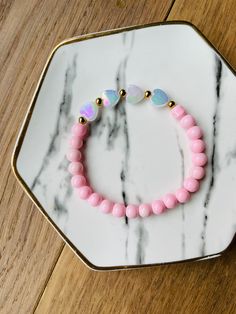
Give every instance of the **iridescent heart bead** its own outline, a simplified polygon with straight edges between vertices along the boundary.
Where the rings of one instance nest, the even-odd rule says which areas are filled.
[[[126,92],[126,101],[131,104],[136,104],[143,100],[144,96],[144,91],[139,87],[135,85],[129,85]]]
[[[169,99],[168,95],[162,90],[160,89],[155,89],[152,93],[151,99],[151,103],[156,107],[162,107],[166,105],[168,103]]]
[[[80,110],[80,114],[89,121],[94,121],[97,117],[99,108],[95,102],[90,101],[90,102],[85,103],[81,108]]]
[[[113,107],[119,102],[120,96],[118,92],[114,90],[106,90],[104,91],[103,92],[101,97],[102,99],[104,108],[105,107]]]

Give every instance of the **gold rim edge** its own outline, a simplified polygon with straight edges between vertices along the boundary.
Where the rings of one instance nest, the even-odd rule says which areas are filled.
[[[201,36],[204,41],[216,52],[227,65],[233,74],[236,75],[235,71],[231,64],[224,58],[218,50],[201,32],[198,28],[189,21],[179,20],[168,21],[137,25],[119,28],[118,29],[102,31],[83,35],[70,38],[62,41],[54,47],[49,56],[43,69],[41,74],[31,101],[22,124],[18,133],[18,134],[11,158],[11,167],[15,176],[25,192],[51,225],[58,233],[63,240],[81,260],[88,267],[93,270],[100,271],[105,271],[109,270],[112,271],[119,270],[140,269],[163,265],[174,264],[185,262],[199,261],[220,256],[231,247],[236,238],[236,233],[234,236],[228,246],[220,252],[198,257],[176,261],[162,263],[158,263],[139,265],[104,266],[98,266],[90,262],[75,246],[65,235],[54,222],[31,191],[30,189],[19,173],[17,167],[17,160],[33,111],[41,86],[55,52],[61,47],[65,45],[94,38],[116,34],[126,31],[136,30],[149,27],[165,25],[185,25],[190,27]]]

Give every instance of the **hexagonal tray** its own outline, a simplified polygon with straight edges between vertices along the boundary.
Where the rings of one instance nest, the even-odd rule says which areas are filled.
[[[136,267],[188,260],[193,260],[217,256],[229,246],[235,234],[236,218],[236,200],[235,185],[236,163],[236,86],[235,73],[223,58],[192,24],[184,22],[171,22],[116,30],[69,39],[58,45],[53,51],[45,67],[19,136],[12,159],[13,170],[27,193],[62,236],[87,265],[95,269],[112,269]],[[88,100],[97,98],[104,89],[125,87],[129,84],[135,84],[145,89],[163,88],[178,103],[183,104],[189,112],[193,114],[204,130],[209,160],[206,177],[199,192],[195,194],[190,202],[160,216],[130,220],[117,218],[101,213],[76,197],[70,185],[70,176],[67,170],[68,162],[65,157],[71,125],[77,118],[80,104]],[[93,126],[86,150],[86,156],[90,181],[96,190],[117,201],[136,202],[149,202],[157,197],[178,187],[189,169],[190,157],[183,132],[170,117],[166,110],[155,110],[145,102],[134,106],[123,104],[114,109],[104,111],[101,117]]]

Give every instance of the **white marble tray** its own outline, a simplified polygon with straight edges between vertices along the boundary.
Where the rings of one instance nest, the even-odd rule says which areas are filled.
[[[13,169],[26,191],[78,255],[91,267],[97,269],[115,269],[125,267],[133,267],[217,256],[229,246],[235,234],[236,226],[236,195],[235,191],[236,167],[236,82],[234,73],[222,58],[202,36],[190,24],[177,22],[140,28],[125,29],[111,32],[76,38],[58,46],[53,52],[42,77],[18,139],[12,159]],[[184,105],[189,112],[193,114],[204,130],[209,160],[206,177],[202,184],[201,189],[188,204],[180,206],[160,216],[141,219],[127,220],[105,215],[77,198],[70,185],[70,177],[67,171],[68,162],[65,157],[68,145],[68,138],[71,126],[78,116],[79,106],[88,100],[95,99],[105,89],[112,88],[117,89],[124,88],[129,84],[135,84],[147,89],[162,88],[177,102]],[[96,190],[117,201],[136,202],[148,202],[179,186],[190,165],[190,157],[184,134],[166,110],[155,110],[145,103],[136,106],[121,105],[115,110],[105,110],[99,121],[93,125],[86,152],[90,181]]]

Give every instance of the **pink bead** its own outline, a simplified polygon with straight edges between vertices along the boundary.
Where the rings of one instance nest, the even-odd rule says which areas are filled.
[[[199,188],[200,185],[198,180],[195,179],[191,177],[189,178],[188,178],[184,180],[184,184],[183,184],[185,189],[190,192],[196,192]]]
[[[67,159],[72,162],[76,162],[81,160],[81,152],[75,149],[70,149],[67,154]]]
[[[202,179],[205,175],[205,169],[203,167],[195,166],[197,167],[193,167],[191,171],[191,173],[192,177],[198,180]]]
[[[185,110],[182,106],[178,105],[176,105],[171,111],[172,116],[178,120],[180,120],[185,114],[186,113]]]
[[[74,135],[80,138],[84,138],[87,132],[87,125],[83,125],[79,123],[75,123],[72,127],[71,131],[73,135]]]
[[[155,200],[152,204],[152,210],[154,214],[158,215],[164,212],[166,208],[166,207],[163,201],[161,200]]]
[[[188,136],[191,140],[195,140],[201,138],[203,134],[201,128],[198,126],[194,126],[192,127],[187,130],[187,134]]]
[[[70,142],[69,143],[71,148],[78,149],[80,149],[82,147],[83,143],[83,142],[80,138],[76,136],[72,136],[70,139]]]
[[[102,200],[102,201],[99,207],[100,211],[104,213],[110,213],[112,211],[114,204],[114,203],[109,200],[106,199]]]
[[[88,199],[88,198],[91,194],[92,193],[92,189],[88,186],[84,186],[82,187],[81,187],[77,190],[79,195],[81,199],[86,200],[84,199]]]
[[[192,142],[191,140],[190,147],[192,151],[192,152],[196,153],[200,153],[204,151],[205,149],[205,142],[203,140],[199,139],[198,140],[194,140]]]
[[[181,188],[177,190],[175,194],[178,201],[178,202],[183,203],[187,202],[190,198],[190,194],[185,188]]]
[[[83,166],[81,162],[71,162],[69,165],[68,170],[72,175],[81,174],[83,171]]]
[[[94,207],[95,207],[99,205],[101,203],[102,199],[101,195],[100,195],[97,193],[93,193],[89,196],[88,200],[89,204]]]
[[[150,205],[148,204],[141,204],[139,207],[139,214],[141,217],[145,217],[149,216],[152,212],[152,209]]]
[[[113,216],[118,217],[124,217],[125,215],[126,209],[124,205],[122,204],[117,203],[115,204],[114,205],[112,211]]]
[[[164,203],[167,208],[174,208],[177,204],[178,203],[176,198],[174,194],[169,194],[171,193],[167,194],[163,197],[163,201]]]
[[[207,163],[208,159],[205,153],[197,153],[192,155],[192,160],[195,166],[203,166]]]
[[[188,114],[186,115],[181,119],[180,124],[182,127],[182,128],[186,129],[190,129],[189,128],[194,126],[195,124],[195,119],[190,115]]]
[[[83,186],[85,186],[86,182],[86,180],[84,176],[80,175],[74,175],[71,179],[71,183],[74,188],[79,188]]]
[[[126,208],[126,216],[129,218],[136,218],[138,215],[138,206],[134,205],[128,205]]]

